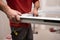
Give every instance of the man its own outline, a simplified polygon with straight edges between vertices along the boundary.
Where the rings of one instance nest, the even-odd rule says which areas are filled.
[[[7,1],[7,5],[1,0],[0,1],[0,10],[1,10],[6,13],[6,14],[10,21],[11,30],[12,40],[33,40],[33,35],[31,27],[31,24],[29,23],[21,23],[20,20],[19,16],[20,16],[25,13],[30,13],[31,11],[32,3],[34,3],[34,8],[32,12],[34,15],[35,16],[39,15],[38,14],[39,2],[39,0],[5,0]]]

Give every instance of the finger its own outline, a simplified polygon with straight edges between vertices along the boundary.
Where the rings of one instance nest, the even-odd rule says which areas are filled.
[[[17,21],[15,17],[16,16],[12,16],[10,20],[11,20],[15,23],[17,23]]]
[[[20,15],[16,15],[16,17],[15,15],[16,21],[20,21]]]
[[[37,14],[33,14],[33,16],[36,16],[37,18],[38,14],[37,12]]]
[[[20,15],[23,15],[18,11],[17,10],[18,15],[22,16]]]
[[[14,16],[9,16],[9,19],[12,20],[13,19],[14,21]]]
[[[10,19],[15,23],[19,23],[19,21],[15,18]]]
[[[19,15],[21,16],[22,15],[19,11],[18,14]]]

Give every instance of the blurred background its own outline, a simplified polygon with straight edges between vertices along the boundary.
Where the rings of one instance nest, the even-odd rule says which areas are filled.
[[[53,26],[47,25],[37,24],[33,25],[35,24],[32,24],[32,30],[33,28],[34,32],[38,32],[33,34],[34,36],[34,40],[60,40],[60,33],[56,32],[50,32],[49,28],[50,29],[51,28],[55,28],[56,29],[60,28],[59,26]],[[39,11],[38,11],[41,16],[44,17],[49,17],[60,18],[60,0],[40,0],[40,6]],[[1,11],[0,12],[0,40],[6,40],[5,38],[9,33],[10,35],[10,32],[9,21],[6,15]],[[6,0],[2,0],[5,2],[6,4]],[[35,30],[34,28],[35,26]],[[33,8],[33,5],[32,6]]]

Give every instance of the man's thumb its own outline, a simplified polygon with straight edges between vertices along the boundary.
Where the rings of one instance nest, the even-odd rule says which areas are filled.
[[[16,17],[15,17],[17,21],[20,21],[20,15],[16,15]]]

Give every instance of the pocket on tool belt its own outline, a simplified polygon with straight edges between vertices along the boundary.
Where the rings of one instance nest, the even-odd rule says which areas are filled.
[[[18,36],[19,32],[14,30],[11,34],[12,35]]]
[[[18,36],[20,32],[21,30],[22,32],[22,28],[18,28],[18,29],[15,28],[13,29],[12,30],[11,36],[12,35]]]

